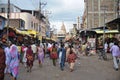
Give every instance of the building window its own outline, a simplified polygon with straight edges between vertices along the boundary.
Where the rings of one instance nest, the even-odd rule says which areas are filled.
[[[21,20],[21,27],[24,28],[25,28],[25,21],[23,20]]]
[[[41,26],[39,24],[39,33],[41,30]]]
[[[34,30],[36,27],[34,22],[34,24]]]
[[[1,13],[5,13],[5,8],[1,8]]]
[[[32,30],[34,28],[33,24],[35,23],[31,22],[31,24]]]

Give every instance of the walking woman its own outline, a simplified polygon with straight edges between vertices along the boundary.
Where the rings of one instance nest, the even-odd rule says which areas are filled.
[[[18,56],[19,56],[18,51],[18,49],[16,45],[12,44],[10,47],[10,53],[11,57],[10,64],[10,70],[12,78],[12,80],[17,80],[18,72],[19,65],[19,61]]]
[[[11,58],[10,51],[10,46],[11,45],[7,44],[4,50],[5,51],[6,59],[5,64],[6,62],[5,74],[10,74],[10,62]]]
[[[58,56],[57,55],[57,47],[55,45],[55,43],[54,43],[50,51],[50,56],[53,62],[53,65],[56,66],[56,61]]]
[[[33,59],[34,61],[33,56],[33,52],[30,46],[28,46],[28,48],[26,52],[27,64],[27,72],[31,72],[31,71],[33,64]]]
[[[20,60],[23,65],[23,59],[24,53],[24,49],[25,47],[23,43],[21,47],[21,52],[20,56],[21,58],[20,59],[22,60]]]
[[[74,69],[75,61],[77,57],[75,53],[73,51],[71,45],[70,47],[70,52],[67,57],[67,62],[69,63],[70,67],[70,68],[71,73]]]
[[[43,62],[44,58],[44,53],[42,45],[38,46],[37,49],[38,59],[39,67],[42,67]]]
[[[23,47],[22,45],[22,53],[23,55],[22,62],[25,68],[27,67],[27,63],[26,65],[27,61],[26,55],[27,49],[27,47],[25,46]]]
[[[6,66],[5,63],[5,57],[6,59],[4,49],[2,48],[2,44],[0,42],[0,80],[4,80],[4,71]]]

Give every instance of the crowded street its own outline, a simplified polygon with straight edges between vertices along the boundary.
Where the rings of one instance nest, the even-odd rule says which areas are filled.
[[[0,0],[0,80],[120,80],[120,0]]]
[[[24,68],[22,64],[21,63],[19,69],[20,69],[19,73],[20,75],[18,76],[18,80],[120,80],[120,69],[119,71],[115,71],[113,68],[112,63],[113,65],[112,61],[112,57],[109,53],[107,56],[108,56],[108,61],[100,60],[99,60],[97,55],[93,56],[82,56],[81,54],[80,59],[77,59],[77,61],[75,65],[75,70],[72,72],[71,73],[68,67],[68,65],[66,62],[64,71],[61,71],[59,67],[59,64],[56,65],[58,66],[54,66],[53,67],[52,62],[49,58],[45,58],[45,61],[42,67],[39,67],[37,60],[34,63],[34,65],[31,73],[28,73],[25,68]],[[6,75],[5,80],[9,80],[8,75]]]

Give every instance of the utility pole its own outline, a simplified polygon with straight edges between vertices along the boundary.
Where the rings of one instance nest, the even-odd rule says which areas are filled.
[[[7,15],[7,44],[9,41],[9,23],[10,11],[10,0],[8,0],[8,4]]]
[[[50,27],[49,24],[50,26],[49,20],[49,16],[47,15],[51,14],[51,12],[47,10],[44,10],[44,14],[46,18],[46,25],[47,25],[45,29],[47,30],[44,30],[48,33],[51,33]],[[50,36],[49,35],[49,37],[50,37]]]
[[[86,29],[90,28],[88,26],[88,14],[89,16],[88,11],[88,1],[90,0],[87,0],[86,6],[87,12],[87,25]]]
[[[41,0],[39,2],[39,30],[41,34],[42,37],[42,27],[41,23],[42,13],[42,8],[48,3],[42,3]]]
[[[120,15],[119,11],[120,12],[120,10],[118,9],[120,9],[119,5],[120,7],[120,0],[117,0],[117,17],[118,19]]]
[[[106,14],[107,6],[103,5],[105,6],[101,6],[101,9],[105,12],[103,13],[104,15],[104,20],[103,33],[103,48],[104,50],[105,38],[105,31],[106,23],[105,25],[106,21]]]
[[[41,19],[42,8],[48,3],[42,3],[41,0],[40,0],[39,5],[39,17],[40,21]]]

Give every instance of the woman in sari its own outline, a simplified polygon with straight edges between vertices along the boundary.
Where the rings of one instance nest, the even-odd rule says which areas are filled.
[[[37,47],[38,58],[39,66],[42,66],[44,58],[44,52],[42,46],[43,45],[41,45]]]
[[[74,51],[73,53],[73,50],[71,46],[70,47],[70,52],[67,57],[67,62],[69,63],[70,67],[70,71],[71,73],[74,69],[75,61],[77,57],[75,53]]]
[[[10,46],[8,45],[6,45],[5,49],[4,49],[6,57],[6,59],[5,64],[6,62],[5,74],[10,74],[10,62],[11,58],[10,51]]]
[[[11,57],[10,64],[10,70],[12,78],[12,80],[17,80],[18,72],[19,65],[19,61],[18,56],[19,56],[18,51],[18,49],[16,45],[12,44],[10,47],[10,53]]]
[[[57,52],[57,47],[55,45],[55,43],[54,43],[50,51],[51,58],[53,62],[53,65],[56,66],[56,62],[58,57]]]
[[[31,72],[31,71],[33,64],[33,52],[30,46],[29,45],[26,52],[27,64],[27,72]]]
[[[26,55],[27,47],[26,46],[22,46],[22,53],[23,55],[22,62],[25,68],[27,67],[26,63],[27,61]]]

